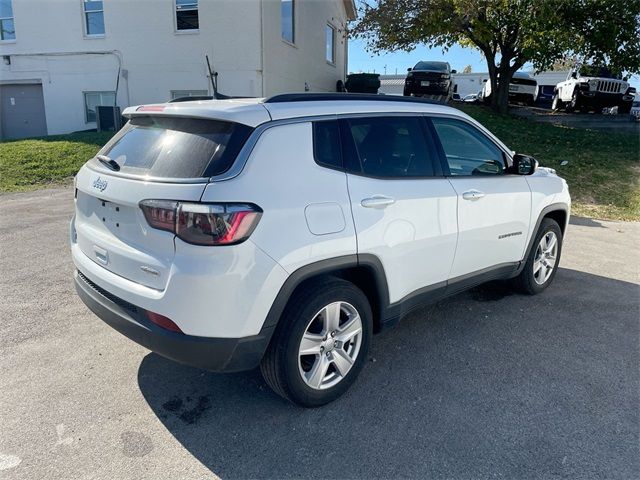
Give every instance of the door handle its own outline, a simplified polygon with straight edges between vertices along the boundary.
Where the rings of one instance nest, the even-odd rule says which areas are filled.
[[[366,208],[384,208],[395,203],[395,199],[390,197],[382,196],[373,196],[375,197],[366,198],[361,201],[361,205]]]
[[[472,201],[476,201],[482,198],[486,195],[485,193],[477,190],[471,190],[464,192],[462,195],[463,199]]]

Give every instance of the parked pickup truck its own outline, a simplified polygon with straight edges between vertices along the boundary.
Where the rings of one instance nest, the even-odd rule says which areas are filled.
[[[523,72],[515,72],[509,84],[509,94],[508,92],[509,101],[515,103],[523,103],[527,105],[533,105],[537,94],[537,81],[527,73]],[[484,84],[481,96],[484,103],[489,104],[492,93],[490,81],[484,81]]]

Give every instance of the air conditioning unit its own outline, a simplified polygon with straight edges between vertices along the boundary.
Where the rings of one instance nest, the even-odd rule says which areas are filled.
[[[118,131],[124,123],[121,114],[120,107],[114,106],[96,106],[96,115],[97,131]]]

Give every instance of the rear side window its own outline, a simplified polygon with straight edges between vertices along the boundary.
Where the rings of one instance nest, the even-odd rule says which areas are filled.
[[[495,175],[504,173],[505,166],[503,152],[481,132],[474,127],[462,121],[442,118],[431,118],[445,155],[451,176]]]
[[[214,120],[172,117],[146,116],[133,118],[99,153],[108,156],[119,164],[121,172],[139,175],[169,178],[192,178],[207,177],[225,172],[231,166],[242,146],[251,132],[251,128],[243,125]]]
[[[342,156],[340,140],[339,129],[337,120],[332,120],[328,121],[322,121],[314,122],[313,127],[313,134],[314,156],[315,160],[318,164],[332,168],[342,169]]]
[[[352,141],[351,145],[347,147],[349,158],[344,161],[350,170],[369,176],[385,178],[428,177],[435,176],[434,164],[438,157],[423,120],[419,117],[376,117],[351,119],[347,121],[345,130]]]

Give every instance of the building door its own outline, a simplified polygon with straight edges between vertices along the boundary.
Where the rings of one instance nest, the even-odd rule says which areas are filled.
[[[5,139],[14,139],[47,135],[47,130],[42,85],[38,84],[9,84],[0,86],[0,113],[1,117],[0,130],[0,138]]]

